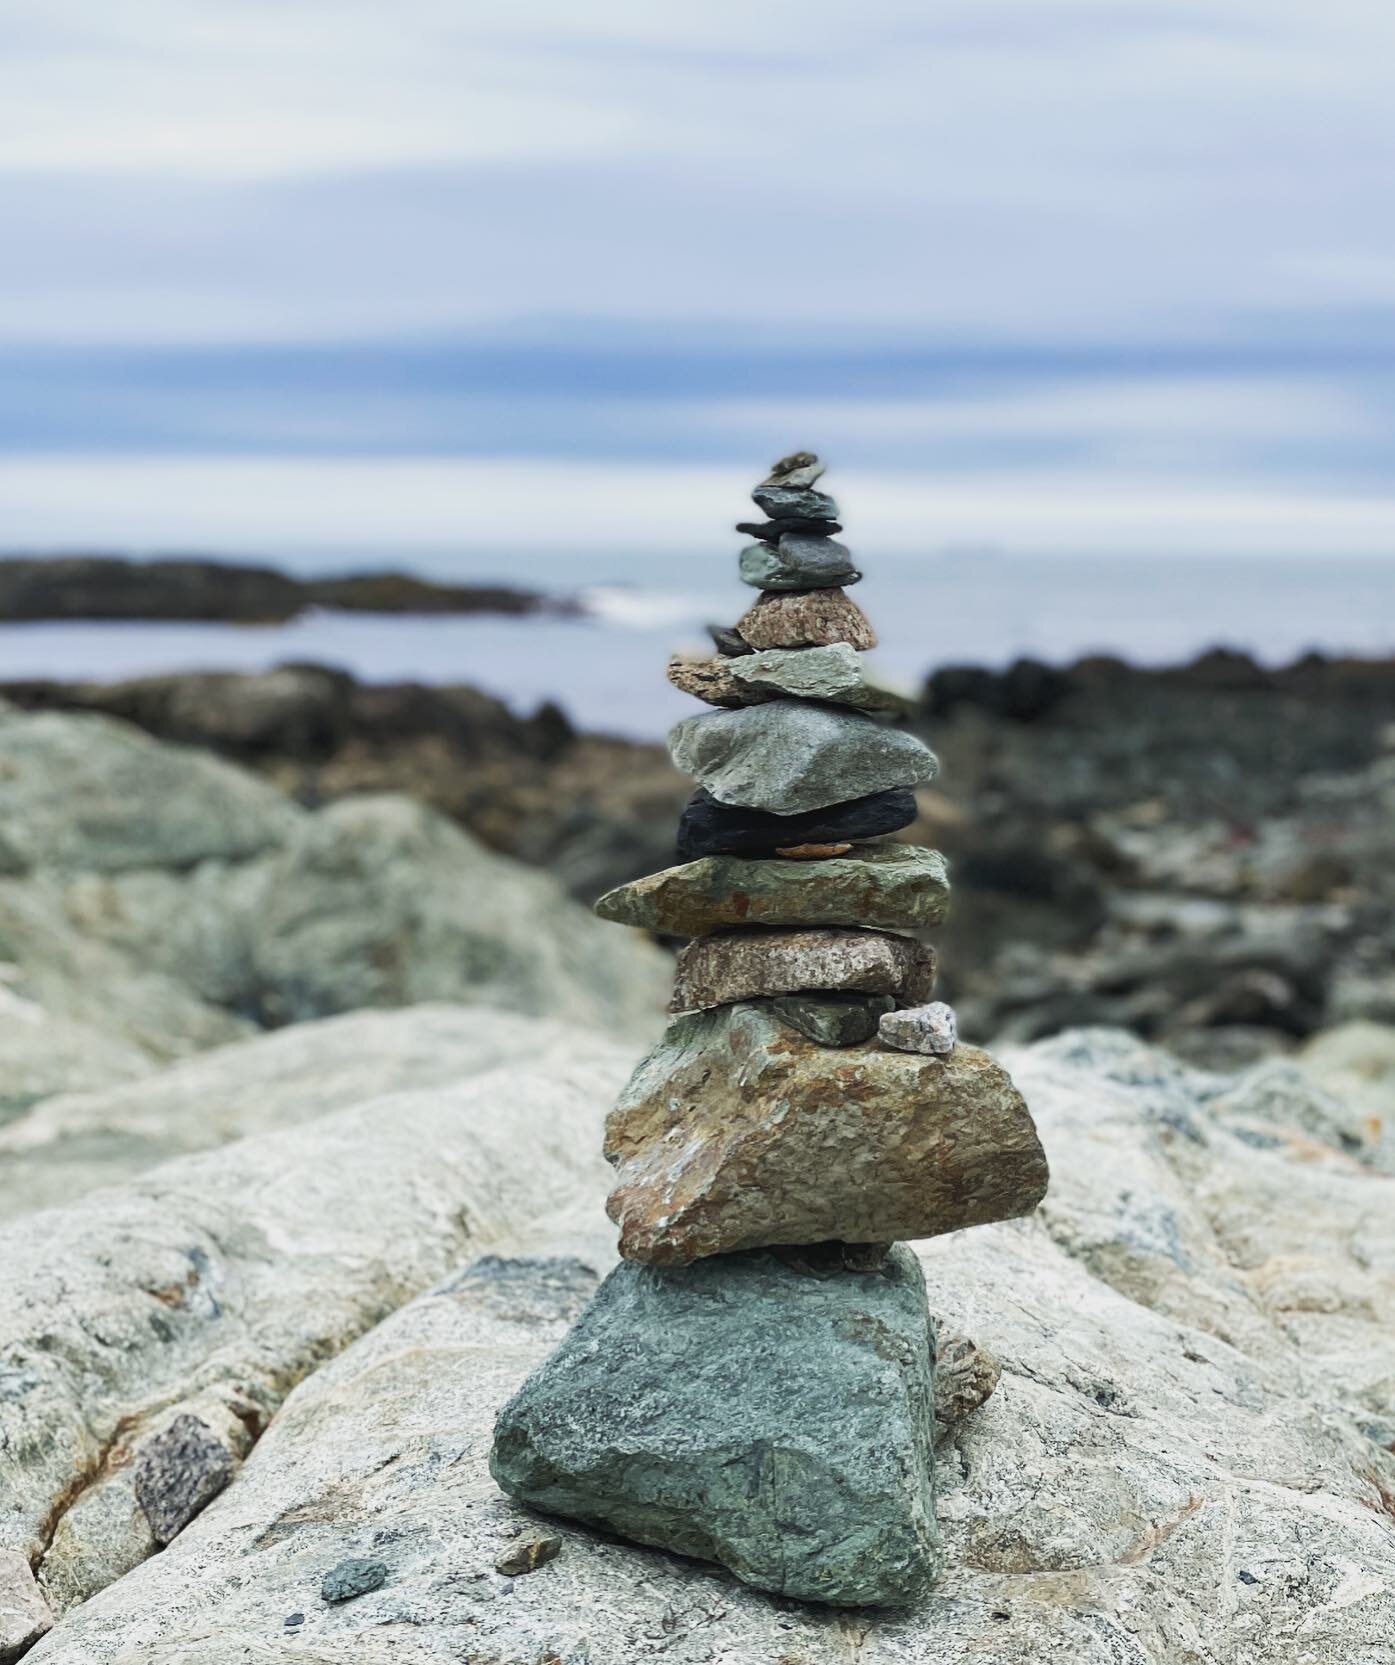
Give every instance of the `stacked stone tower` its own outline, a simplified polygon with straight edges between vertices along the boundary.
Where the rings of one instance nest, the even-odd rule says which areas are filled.
[[[957,1042],[951,1009],[932,1000],[936,960],[917,933],[942,919],[949,882],[939,853],[887,839],[916,818],[913,787],[935,774],[934,754],[896,723],[906,705],[869,675],[860,656],[876,636],[846,588],[859,581],[815,456],[787,456],[752,493],[768,520],[737,527],[757,539],[740,554],[740,577],[761,593],[733,630],[715,630],[716,656],[670,663],[670,680],[718,710],[681,720],[669,737],[673,759],[700,783],[679,824],[680,865],[614,890],[596,904],[602,917],[682,939],[668,1032],[631,1078],[607,1123],[606,1154],[617,1175],[608,1203],[623,1258],[565,1341],[500,1414],[491,1463],[497,1481],[519,1499],[651,1545],[720,1562],[749,1584],[790,1596],[845,1605],[910,1603],[938,1570],[933,1488],[933,1330],[918,1262],[903,1242],[1031,1212],[1046,1191],[1047,1165],[1025,1104],[988,1054]]]

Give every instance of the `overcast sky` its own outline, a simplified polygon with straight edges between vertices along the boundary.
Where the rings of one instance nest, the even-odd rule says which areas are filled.
[[[512,0],[0,0],[0,546],[73,542],[278,546],[596,539],[614,535],[672,550],[695,541],[671,510],[690,513],[792,444],[825,450],[888,542],[924,548],[970,540],[1013,547],[1395,553],[1395,214],[1395,7],[1379,0],[802,0],[798,1]]]

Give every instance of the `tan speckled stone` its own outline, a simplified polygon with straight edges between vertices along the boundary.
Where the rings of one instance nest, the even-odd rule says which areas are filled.
[[[693,1011],[767,995],[812,990],[847,990],[893,994],[906,1005],[918,1005],[930,1000],[935,980],[935,954],[929,946],[910,938],[877,931],[846,929],[774,930],[751,928],[698,938],[679,954],[671,1011]]]
[[[741,637],[757,650],[813,647],[845,643],[860,651],[875,647],[878,639],[867,617],[840,587],[812,591],[763,594],[738,622],[736,627]]]

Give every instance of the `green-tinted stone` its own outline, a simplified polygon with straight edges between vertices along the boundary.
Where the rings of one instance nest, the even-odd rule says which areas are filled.
[[[895,1009],[895,999],[888,995],[880,995],[797,993],[776,998],[772,1003],[776,1016],[819,1045],[835,1048],[856,1045],[868,1040],[877,1033],[881,1016]]]
[[[933,925],[944,917],[949,889],[945,860],[938,851],[910,845],[888,844],[858,847],[849,855],[812,860],[709,856],[653,874],[614,889],[596,901],[595,912],[604,919],[675,936],[700,936],[724,927],[743,925],[828,925],[910,930]]]
[[[503,1489],[533,1508],[574,1518],[649,1545],[721,1563],[748,1584],[789,1597],[841,1605],[905,1605],[921,1594],[937,1568],[939,1543],[934,1514],[932,1361],[935,1344],[922,1276],[913,1253],[898,1244],[880,1270],[809,1276],[769,1254],[725,1256],[676,1271],[624,1264],[613,1271],[556,1353],[532,1374],[498,1418],[490,1470]]]
[[[887,716],[908,716],[916,709],[915,697],[879,682],[868,674],[862,656],[847,642],[800,649],[770,649],[754,653],[726,667],[735,684],[749,688],[752,698],[784,695],[843,706]],[[742,704],[739,695],[717,703]]]

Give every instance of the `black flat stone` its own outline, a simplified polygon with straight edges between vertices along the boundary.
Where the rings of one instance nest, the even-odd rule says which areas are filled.
[[[735,530],[745,535],[773,544],[777,543],[780,537],[792,533],[820,536],[837,534],[843,530],[842,524],[835,520],[791,517],[757,522],[737,523]]]
[[[802,843],[833,843],[869,838],[899,830],[916,819],[917,807],[913,791],[902,786],[796,815],[784,816],[749,808],[722,804],[700,787],[682,812],[677,835],[677,852],[683,861],[723,853],[757,854]]]

